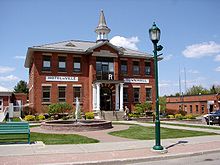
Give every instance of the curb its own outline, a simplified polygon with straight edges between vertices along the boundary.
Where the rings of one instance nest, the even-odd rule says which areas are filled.
[[[105,160],[91,161],[81,162],[77,162],[61,163],[43,164],[46,165],[106,165],[121,164],[134,163],[138,163],[150,161],[155,161],[164,160],[180,158],[195,156],[199,156],[199,155],[215,153],[220,152],[220,147],[219,149],[211,150],[207,150],[195,152],[183,153],[179,154],[165,155],[164,154],[160,156],[152,156],[148,157],[132,158],[121,159]]]

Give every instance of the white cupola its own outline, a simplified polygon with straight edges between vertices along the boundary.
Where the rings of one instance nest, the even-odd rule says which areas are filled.
[[[99,21],[98,25],[95,30],[95,31],[97,34],[97,38],[96,42],[101,41],[108,41],[108,35],[111,30],[108,28],[106,23],[103,10],[101,10]]]

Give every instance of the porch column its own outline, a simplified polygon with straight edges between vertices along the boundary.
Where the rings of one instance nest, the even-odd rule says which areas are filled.
[[[96,83],[97,96],[96,99],[97,105],[96,110],[99,111],[100,111],[100,83]]]
[[[97,109],[97,99],[96,96],[97,98],[97,94],[96,85],[94,84],[92,84],[93,92],[93,111]]]
[[[123,111],[123,83],[120,83],[120,111]]]
[[[115,93],[116,91],[115,100],[115,110],[118,111],[119,109],[119,84],[115,84]]]

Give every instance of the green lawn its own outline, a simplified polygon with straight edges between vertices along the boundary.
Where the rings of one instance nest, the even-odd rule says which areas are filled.
[[[130,125],[129,129],[120,131],[111,132],[108,134],[112,135],[126,138],[144,140],[150,140],[155,139],[155,134],[154,127],[147,127],[135,125],[131,126]],[[162,139],[175,138],[189,137],[198,136],[212,135],[216,135],[218,134],[212,133],[197,131],[181,130],[177,129],[161,128],[161,137]]]
[[[170,123],[165,123],[161,122],[161,124],[166,125],[180,126],[186,127],[199,128],[212,129],[216,130],[220,130],[220,127],[213,127],[212,125],[210,126],[206,125],[208,126],[200,126],[194,125],[190,125],[186,124],[188,125],[184,124],[180,124]]]
[[[99,141],[95,139],[89,138],[84,136],[73,134],[50,134],[36,133],[32,132],[31,135],[31,142],[41,141],[45,144],[53,145],[54,144],[76,144],[93,143],[98,143]],[[27,142],[27,135],[1,135],[0,142],[0,144],[5,143],[22,142]],[[18,139],[19,137],[19,141]]]

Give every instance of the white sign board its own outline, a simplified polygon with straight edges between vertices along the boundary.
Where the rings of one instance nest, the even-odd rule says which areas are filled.
[[[129,78],[124,78],[124,83],[149,83],[149,79],[143,79]]]
[[[46,81],[58,81],[73,82],[77,82],[78,81],[78,77],[64,76],[46,76]]]

